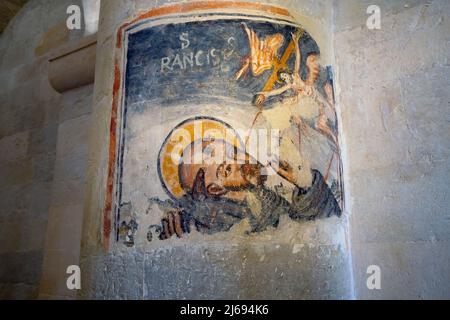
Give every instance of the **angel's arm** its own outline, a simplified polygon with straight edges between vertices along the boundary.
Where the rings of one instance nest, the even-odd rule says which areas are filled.
[[[284,86],[277,89],[276,89],[269,91],[264,91],[256,93],[259,95],[260,94],[266,96],[264,97],[269,97],[279,95],[285,92],[290,89],[291,89],[291,85],[289,84],[288,84]]]
[[[242,22],[241,25],[244,29],[249,39],[250,43],[252,42],[252,33],[251,31],[245,22]]]

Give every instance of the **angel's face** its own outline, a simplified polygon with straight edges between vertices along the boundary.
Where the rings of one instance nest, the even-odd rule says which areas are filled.
[[[288,84],[292,83],[292,80],[291,75],[287,74],[289,73],[283,72],[279,75],[281,81],[283,81],[283,82]]]

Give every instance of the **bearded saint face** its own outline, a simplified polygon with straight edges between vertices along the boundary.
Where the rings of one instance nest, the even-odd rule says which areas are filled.
[[[220,140],[208,141],[195,142],[186,148],[179,166],[179,172],[180,182],[183,188],[188,193],[197,192],[204,192],[208,195],[213,196],[222,196],[231,191],[243,191],[253,186],[262,184],[265,178],[262,174],[262,166],[243,151],[239,150],[227,142]],[[198,179],[203,179],[205,191],[193,190],[198,185]],[[199,157],[199,152],[201,152],[201,157]]]

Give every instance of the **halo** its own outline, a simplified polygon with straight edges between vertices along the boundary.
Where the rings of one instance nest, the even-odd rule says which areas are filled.
[[[232,127],[221,120],[211,117],[194,117],[183,121],[173,128],[168,135],[162,145],[158,155],[157,169],[159,177],[163,187],[168,195],[174,199],[179,199],[186,193],[182,187],[179,179],[178,162],[174,160],[174,156],[181,157],[183,152],[188,145],[197,140],[208,140],[219,139],[224,140],[234,146],[241,149],[245,149],[243,141]]]

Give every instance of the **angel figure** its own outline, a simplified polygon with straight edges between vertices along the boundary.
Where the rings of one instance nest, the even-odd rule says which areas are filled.
[[[258,38],[257,34],[244,23],[242,25],[246,32],[249,40],[250,48],[250,56],[245,57],[243,64],[240,70],[236,74],[234,79],[238,80],[251,69],[253,76],[257,76],[263,73],[264,71],[272,69],[274,65],[278,60],[278,53],[284,42],[284,36],[281,34],[270,35],[261,40]]]
[[[315,86],[320,70],[317,60],[317,54],[313,53],[309,54],[306,60],[306,66],[308,73],[306,80],[302,80],[300,72],[302,55],[299,46],[299,39],[302,34],[297,34],[291,33],[295,48],[295,60],[294,71],[291,73],[285,70],[278,71],[278,78],[285,84],[279,88],[273,90],[257,92],[255,95],[255,104],[260,107],[265,102],[267,98],[283,94],[289,90],[293,92],[292,96],[283,100],[286,103],[295,103],[302,97],[309,97],[316,101],[319,105],[319,114],[314,123],[314,128],[323,134],[337,145],[337,139],[327,120],[335,118],[334,103],[331,86],[329,84],[325,85],[324,89],[327,95],[327,99],[322,95]],[[297,117],[296,122],[301,121]]]

